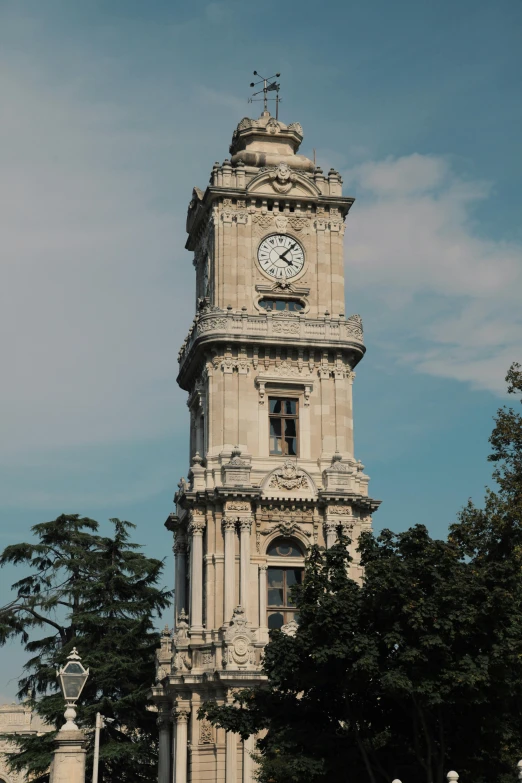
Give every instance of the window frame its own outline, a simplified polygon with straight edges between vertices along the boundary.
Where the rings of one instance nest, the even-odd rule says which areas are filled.
[[[300,453],[299,413],[299,407],[300,399],[299,394],[295,396],[291,395],[268,394],[268,421],[269,453],[269,457],[299,457]],[[271,449],[271,419],[277,419],[282,422],[284,420],[291,420],[295,421],[295,437],[296,445],[295,454],[290,454],[286,451],[287,445],[286,438],[281,424],[281,436],[282,452],[276,452]],[[283,413],[277,414],[272,414],[270,410],[270,404],[272,400],[287,401],[291,401],[295,403],[296,414],[287,414]]]
[[[304,579],[305,567],[305,560],[308,544],[303,542],[297,537],[278,534],[270,538],[266,545],[266,564],[267,568],[266,581],[266,616],[265,621],[269,631],[273,630],[269,625],[269,614],[276,612],[283,614],[283,626],[294,620],[297,614],[297,610],[295,606],[291,606],[286,603],[288,596],[287,594],[289,590],[286,579],[286,572],[292,570],[301,572],[301,585]],[[271,606],[269,602],[269,589],[274,589],[269,587],[269,573],[271,569],[277,569],[283,571],[283,598],[285,602],[284,606]],[[269,548],[279,541],[288,541],[301,553],[299,557],[269,554],[268,553]]]
[[[258,300],[258,306],[262,312],[281,313],[279,312],[302,313],[306,310],[304,302],[297,298],[286,298],[280,297],[280,298],[264,296]],[[285,307],[281,309],[277,307],[277,303],[284,303]],[[263,302],[267,304],[270,303],[274,306],[269,308],[263,304]],[[299,309],[294,309],[289,305],[299,305]]]
[[[296,563],[291,566],[273,562],[267,566],[266,609],[267,613],[266,619],[267,627],[271,630],[269,623],[269,616],[273,613],[280,613],[283,617],[283,626],[294,620],[297,614],[297,610],[296,606],[289,603],[289,596],[292,586],[288,587],[287,580],[287,572],[292,571],[298,571],[301,575],[301,585],[304,574],[304,563]],[[283,577],[282,581],[283,598],[284,604],[277,606],[271,605],[269,601],[269,591],[276,588],[270,587],[270,571],[277,570],[282,572]]]

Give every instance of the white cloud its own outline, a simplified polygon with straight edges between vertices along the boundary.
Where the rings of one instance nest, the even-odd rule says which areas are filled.
[[[468,382],[474,387],[501,393],[505,390],[504,377],[510,363],[522,357],[522,316],[519,304],[522,292],[522,248],[517,244],[483,238],[476,231],[472,213],[476,203],[488,197],[490,189],[484,182],[463,182],[443,157],[416,155],[362,164],[345,173],[347,193],[355,187],[358,200],[348,221],[347,240],[347,288],[373,293],[378,304],[375,325],[377,338],[389,347],[395,361],[408,362],[420,371]],[[412,351],[409,341],[417,343]],[[392,338],[401,335],[402,341]]]

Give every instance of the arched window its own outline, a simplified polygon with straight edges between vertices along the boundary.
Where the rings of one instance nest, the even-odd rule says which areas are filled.
[[[304,556],[301,548],[295,540],[286,538],[280,538],[272,541],[267,550],[268,565],[267,574],[267,625],[269,629],[278,629],[292,620],[298,619],[292,595],[292,586],[302,583],[304,568]]]
[[[276,311],[282,311],[299,312],[303,310],[304,306],[302,302],[297,300],[263,298],[259,300],[259,306],[269,312]]]

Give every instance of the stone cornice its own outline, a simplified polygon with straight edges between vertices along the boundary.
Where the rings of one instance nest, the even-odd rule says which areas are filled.
[[[350,365],[354,368],[365,352],[361,317],[353,315],[346,319],[327,316],[319,318],[309,318],[303,315],[283,314],[276,312],[257,314],[214,309],[197,315],[178,354],[180,369],[177,381],[182,388],[189,390],[187,381],[192,364],[197,357],[201,347],[217,343],[226,344],[255,344],[259,346],[276,345],[337,350],[349,350],[354,357]]]
[[[281,196],[275,192],[272,196],[265,194],[249,194],[246,187],[216,186],[212,185],[207,187],[201,198],[193,201],[194,205],[194,213],[187,222],[187,231],[189,235],[185,246],[187,250],[192,251],[196,249],[197,242],[201,227],[205,224],[212,212],[212,205],[223,199],[238,199],[242,200],[271,199],[280,200]],[[324,194],[317,195],[298,193],[293,194],[291,191],[283,195],[285,201],[298,203],[303,207],[311,206],[328,207],[333,206],[339,209],[341,217],[345,218],[354,202],[355,198]]]

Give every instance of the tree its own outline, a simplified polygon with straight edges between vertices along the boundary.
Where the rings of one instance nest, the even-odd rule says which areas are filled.
[[[466,781],[513,781],[514,768],[522,753],[522,418],[511,409],[499,410],[490,440],[498,491],[487,491],[484,509],[477,509],[470,501],[450,530],[448,541],[432,539],[421,524],[399,535],[385,529],[379,536],[365,534],[358,545],[366,575],[361,586],[348,578],[348,540],[340,530],[338,543],[327,551],[313,547],[307,560],[303,584],[294,590],[301,623],[294,637],[275,630],[265,650],[264,669],[268,679],[266,687],[237,692],[233,707],[207,703],[199,711],[215,724],[245,736],[262,732],[257,745],[262,783],[344,781],[383,783],[397,777],[406,782],[444,783],[447,770],[455,767]],[[507,377],[510,393],[522,393],[522,372],[514,364]]]
[[[30,697],[30,704],[46,722],[58,728],[63,724],[64,703],[57,684],[56,667],[63,664],[73,647],[77,647],[90,674],[81,698],[78,720],[80,727],[93,728],[97,711],[114,720],[102,731],[100,754],[100,781],[156,781],[157,731],[154,714],[147,706],[148,691],[155,678],[154,652],[159,645],[159,635],[154,629],[154,619],[170,604],[170,592],[158,587],[163,567],[163,562],[144,556],[138,544],[129,542],[131,523],[112,518],[114,536],[99,536],[97,521],[75,515],[60,515],[56,520],[36,525],[32,529],[38,542],[8,546],[0,557],[0,566],[10,563],[21,566],[28,573],[12,586],[17,596],[0,610],[0,645],[12,638],[20,638],[31,657],[25,666],[25,674],[19,681],[18,697]],[[36,783],[47,783],[55,732],[40,737],[16,738],[20,751],[9,758],[14,770],[28,769]],[[88,747],[88,769],[92,766],[92,747]]]

